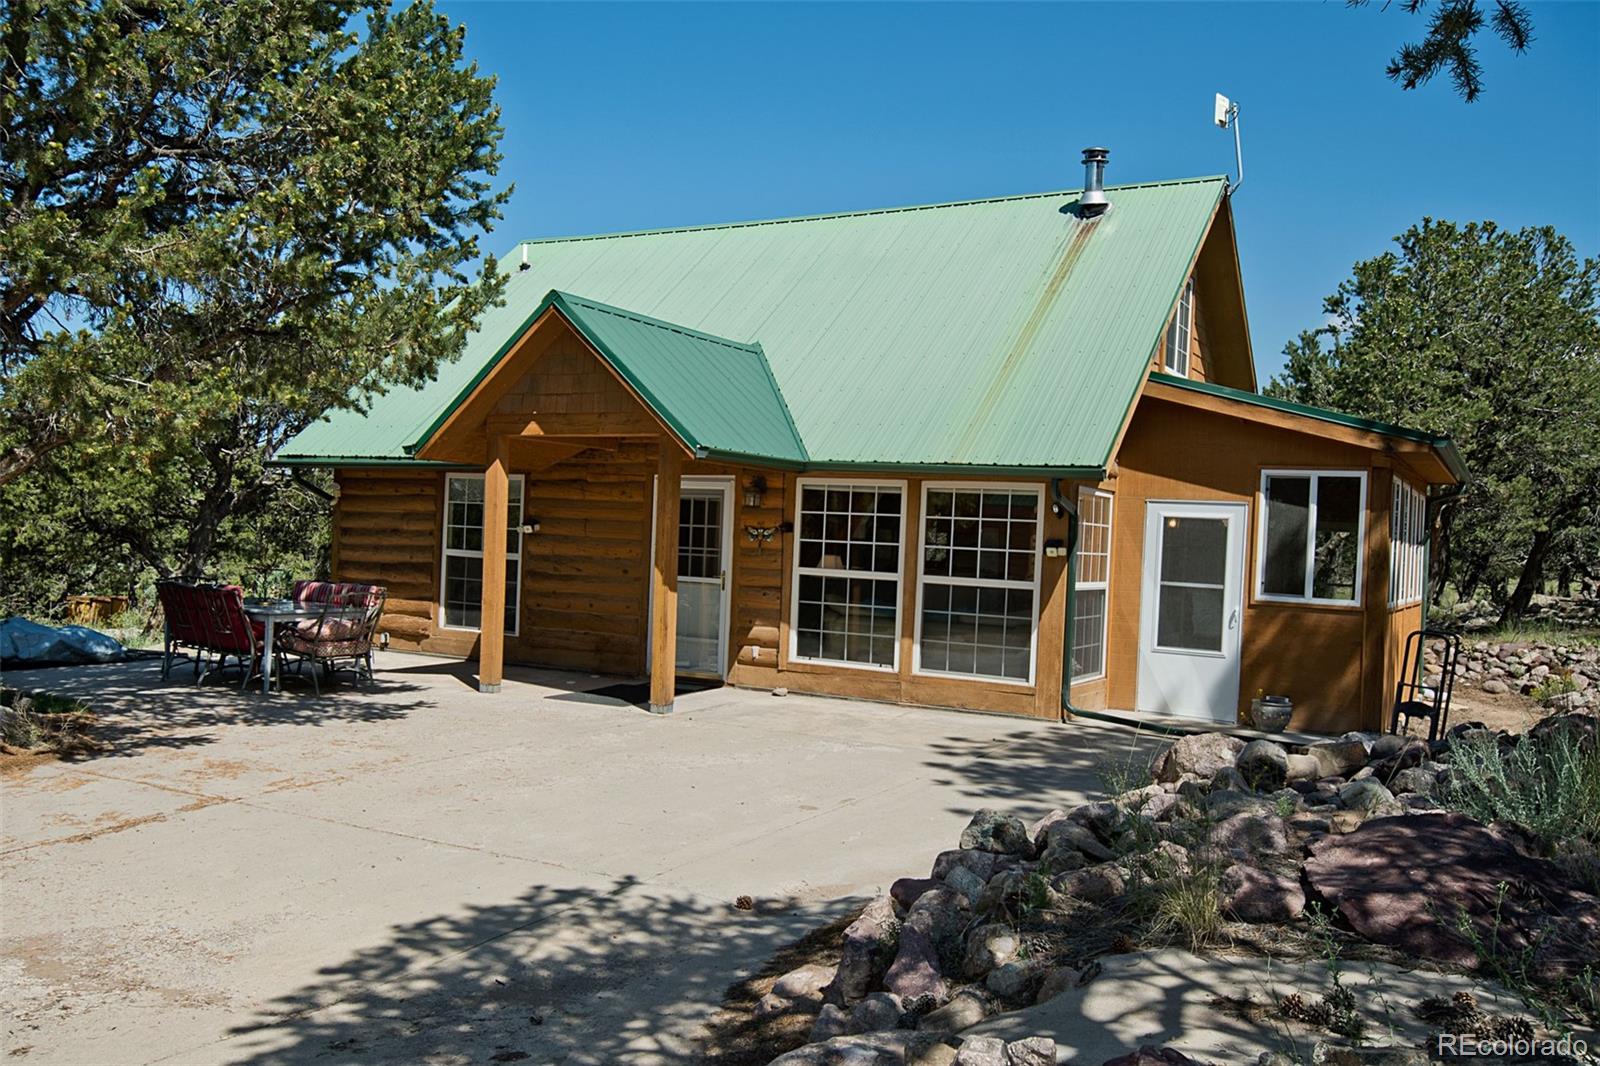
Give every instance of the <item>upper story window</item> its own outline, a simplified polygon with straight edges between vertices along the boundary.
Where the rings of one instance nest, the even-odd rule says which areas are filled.
[[[1262,476],[1256,593],[1259,599],[1349,605],[1360,603],[1366,479],[1362,471],[1290,471],[1268,470]]]
[[[1194,280],[1191,276],[1185,284],[1165,338],[1163,361],[1163,371],[1174,375],[1188,377],[1193,329],[1193,312]]]

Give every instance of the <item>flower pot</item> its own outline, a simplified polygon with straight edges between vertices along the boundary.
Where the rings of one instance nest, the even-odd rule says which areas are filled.
[[[1288,726],[1293,712],[1293,702],[1286,696],[1266,696],[1258,699],[1253,699],[1251,705],[1251,718],[1254,728],[1261,731],[1274,733],[1281,732]]]

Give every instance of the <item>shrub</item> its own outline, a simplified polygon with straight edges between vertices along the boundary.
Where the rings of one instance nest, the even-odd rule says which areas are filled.
[[[1530,691],[1530,698],[1537,702],[1543,702],[1556,696],[1576,691],[1577,685],[1569,672],[1562,672],[1548,674],[1543,680]]]
[[[87,706],[80,701],[47,693],[30,693],[4,687],[0,692],[0,742],[15,748],[32,750],[64,752],[74,750],[86,744],[93,717]]]
[[[1209,867],[1202,867],[1186,873],[1158,878],[1144,886],[1149,893],[1148,906],[1150,910],[1149,933],[1159,939],[1181,943],[1193,950],[1198,950],[1221,939],[1224,928],[1219,872]]]
[[[1600,744],[1571,728],[1553,728],[1539,734],[1528,734],[1513,745],[1503,747],[1496,736],[1484,732],[1457,740],[1449,756],[1450,773],[1439,798],[1444,804],[1486,823],[1509,820],[1526,828],[1552,852],[1567,850],[1565,846],[1581,841],[1600,842]]]

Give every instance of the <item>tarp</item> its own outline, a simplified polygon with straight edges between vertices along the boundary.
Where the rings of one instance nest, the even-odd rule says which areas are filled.
[[[133,654],[117,640],[98,631],[86,627],[73,625],[57,628],[39,624],[19,617],[13,617],[0,622],[0,662],[8,666],[36,665],[50,663],[107,663],[131,658]]]

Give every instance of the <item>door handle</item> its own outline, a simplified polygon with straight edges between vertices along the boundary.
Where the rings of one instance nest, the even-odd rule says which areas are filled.
[[[719,573],[719,579],[720,587],[725,591],[727,587],[727,571],[724,567]]]
[[[1240,613],[1236,607],[1230,613],[1228,621],[1228,627],[1230,630],[1236,627]]]

